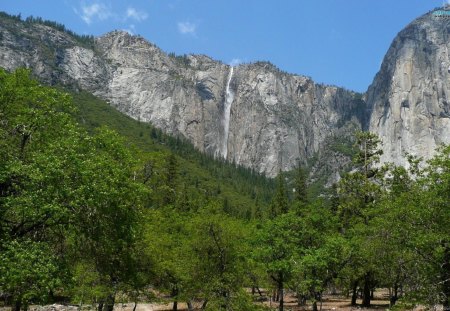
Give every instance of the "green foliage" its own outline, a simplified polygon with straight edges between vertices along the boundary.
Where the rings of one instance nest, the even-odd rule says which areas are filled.
[[[168,56],[174,60],[180,68],[181,67],[188,68],[190,65],[190,61],[187,54],[179,55],[174,54],[176,53],[169,53]]]
[[[108,295],[108,289],[106,285],[101,283],[101,277],[97,270],[96,272],[95,266],[91,263],[83,262],[77,262],[73,268],[72,272],[73,274],[73,281],[74,285],[69,292],[73,301],[81,305],[84,303],[90,303]]]
[[[357,151],[353,159],[353,161],[357,166],[362,168],[368,178],[373,172],[368,171],[373,167],[374,164],[378,163],[383,152],[380,148],[381,141],[376,134],[368,132],[362,132],[360,131],[356,133],[356,139],[355,146],[357,147]]]
[[[417,181],[394,199],[393,204],[403,213],[399,215],[391,211],[396,220],[402,220],[404,225],[400,233],[407,235],[409,239],[398,242],[404,243],[402,249],[407,252],[414,266],[410,266],[407,283],[410,287],[409,297],[432,304],[439,302],[449,307],[450,301],[450,230],[448,225],[450,221],[450,146],[442,146],[435,157],[430,160],[427,167],[416,175]],[[395,223],[390,223],[386,229],[398,228]]]
[[[330,145],[331,150],[335,151],[345,156],[352,157],[354,156],[355,152],[355,147],[352,143],[352,142],[348,140],[348,138],[343,136],[341,137],[337,136],[339,137],[333,137],[332,141]]]
[[[172,296],[173,301],[190,301],[194,299],[202,299],[208,302],[209,308],[215,310],[232,308],[236,305],[248,300],[242,290],[246,278],[248,249],[246,225],[240,221],[223,214],[219,208],[213,204],[200,210],[196,213],[182,212],[171,207],[148,211],[145,238],[146,251],[154,263],[154,284]]]
[[[382,191],[381,187],[384,170],[380,170],[378,166],[380,156],[383,152],[379,148],[380,140],[375,134],[367,132],[357,132],[355,145],[357,150],[353,159],[355,167],[353,171],[342,178],[339,182],[337,189],[339,200],[337,211],[342,224],[342,228],[344,235],[348,240],[353,249],[352,257],[349,261],[349,282],[355,284],[361,281],[364,285],[363,296],[363,305],[369,308],[371,297],[370,292],[375,283],[374,280],[374,274],[377,267],[374,260],[372,244],[369,238],[371,229],[369,223],[374,214],[376,204],[381,195]]]
[[[111,309],[117,292],[136,300],[151,287],[168,296],[175,304],[179,301],[202,301],[208,310],[260,310],[243,288],[250,286],[275,287],[282,298],[285,288],[294,289],[302,297],[308,297],[316,310],[324,292],[331,284],[356,291],[358,286],[363,287],[366,306],[368,294],[375,287],[390,288],[391,304],[449,304],[450,230],[450,146],[442,146],[434,158],[422,167],[412,156],[410,169],[392,166],[379,166],[379,139],[371,133],[357,133],[353,171],[342,178],[331,201],[311,197],[303,169],[287,175],[279,173],[275,192],[274,182],[250,170],[203,155],[181,138],[171,137],[150,126],[126,117],[87,93],[73,94],[78,110],[71,102],[68,94],[43,86],[29,78],[29,71],[19,70],[10,74],[0,70],[0,292],[11,297],[16,309],[32,303],[49,303],[53,294],[67,295],[76,303],[104,303],[104,310]],[[290,196],[287,187],[297,190]]]
[[[17,247],[18,254],[26,253],[24,247],[18,247],[26,240],[31,249],[30,256],[43,255],[42,261],[36,263],[36,267],[45,271],[58,268],[59,276],[70,272],[70,263],[85,257],[94,264],[95,270],[104,284],[110,287],[128,281],[133,264],[130,258],[130,251],[138,232],[135,226],[138,222],[139,212],[146,189],[132,178],[136,163],[118,135],[106,129],[99,129],[93,137],[77,126],[71,115],[74,110],[67,94],[42,86],[30,79],[28,71],[18,70],[10,75],[0,70],[0,106],[1,122],[0,126],[1,144],[3,148],[0,152],[0,251],[6,248],[4,262],[18,262],[11,247]],[[49,292],[54,290],[55,283],[42,273],[35,273],[33,283]],[[26,305],[36,294],[25,295],[22,291],[12,292],[13,299]],[[10,290],[16,287],[14,278],[4,278],[0,286]],[[40,294],[44,302],[47,295]],[[57,261],[53,254],[58,254]]]
[[[248,250],[246,241],[247,237],[244,224],[241,222],[228,217],[222,214],[204,210],[194,218],[190,225],[190,231],[192,232],[191,249],[195,257],[192,275],[201,287],[200,291],[205,299],[211,302],[216,302],[217,306],[221,306],[215,310],[229,310],[235,302],[236,295],[242,296],[241,291],[244,285]]]
[[[87,93],[81,92],[72,94],[74,103],[78,108],[75,118],[91,132],[99,126],[107,126],[122,135],[130,145],[135,145],[144,155],[142,156],[152,168],[152,179],[147,182],[160,184],[159,176],[167,174],[167,168],[164,164],[169,157],[174,153],[178,168],[177,187],[186,191],[180,192],[182,198],[186,192],[193,201],[208,201],[211,197],[223,202],[226,200],[229,207],[229,213],[235,217],[248,218],[252,215],[261,215],[267,211],[276,185],[274,181],[252,170],[216,159],[211,155],[204,154],[196,150],[191,143],[180,137],[172,137],[153,127],[149,124],[134,120],[122,114],[103,101]],[[157,202],[159,199],[153,197],[152,201]]]
[[[344,235],[350,243],[353,253],[346,268],[341,271],[340,277],[351,284],[363,283],[365,296],[369,296],[370,288],[381,286],[389,288],[391,306],[400,301],[403,305],[409,302],[433,305],[440,302],[446,305],[450,296],[448,267],[450,255],[448,243],[450,234],[448,224],[450,220],[448,174],[450,164],[448,160],[450,152],[448,147],[442,147],[437,154],[424,169],[420,168],[419,161],[410,156],[410,172],[401,167],[389,166],[381,167],[376,165],[381,152],[377,150],[378,139],[369,133],[359,133],[357,137],[358,151],[354,161],[356,169],[341,180],[338,186],[339,205],[338,212],[342,222]],[[365,304],[371,301],[364,299]]]
[[[297,169],[296,170],[294,194],[293,202],[297,204],[298,205],[303,206],[307,204],[309,200],[308,199],[307,173],[306,170],[299,165]]]
[[[271,203],[268,216],[270,219],[274,219],[280,215],[287,213],[289,210],[288,199],[287,195],[285,182],[283,173],[280,171],[277,178],[277,188]]]
[[[16,307],[22,306],[26,308],[30,301],[45,302],[51,290],[62,286],[62,279],[65,275],[60,270],[58,263],[58,258],[54,255],[49,246],[44,243],[27,240],[18,241],[15,240],[3,245],[0,255],[0,292],[5,293],[10,293],[13,298],[13,302]]]
[[[266,267],[267,272],[275,277],[279,274],[283,275],[284,280],[288,280],[292,271],[293,260],[292,257],[295,251],[298,240],[299,225],[296,218],[290,213],[288,214],[283,214],[272,220],[268,220],[261,229],[258,235],[256,242],[255,255]]]

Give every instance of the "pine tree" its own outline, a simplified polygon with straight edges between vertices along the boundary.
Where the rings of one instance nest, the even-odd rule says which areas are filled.
[[[296,171],[295,182],[295,184],[294,203],[301,204],[299,205],[304,206],[308,203],[307,184],[307,174],[304,168],[303,168],[299,165]]]
[[[277,178],[277,186],[276,191],[271,203],[269,213],[269,219],[273,219],[280,215],[287,213],[289,210],[289,205],[287,196],[286,191],[286,187],[283,173],[280,171]]]
[[[363,272],[358,276],[355,272],[352,276],[353,291],[352,304],[356,304],[356,288],[359,281],[362,280],[364,284],[363,295],[363,307],[369,307],[371,299],[371,290],[374,284],[374,266],[366,256],[367,252],[363,247],[370,247],[364,242],[363,238],[368,227],[374,203],[379,196],[381,191],[380,182],[382,172],[378,166],[379,161],[382,151],[379,147],[381,141],[375,134],[368,132],[356,132],[356,145],[357,151],[353,160],[355,167],[353,172],[343,177],[338,185],[339,204],[338,209],[338,213],[341,219],[344,233],[350,240],[353,240],[358,249],[355,251],[354,266],[353,273],[357,270]]]

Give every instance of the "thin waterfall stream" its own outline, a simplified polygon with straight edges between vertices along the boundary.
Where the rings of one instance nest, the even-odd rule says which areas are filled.
[[[226,91],[224,105],[224,114],[222,122],[223,122],[223,133],[221,153],[224,159],[227,159],[229,130],[231,109],[231,108],[234,97],[234,93],[230,88],[230,84],[232,79],[234,67],[232,66],[231,65],[226,86]]]

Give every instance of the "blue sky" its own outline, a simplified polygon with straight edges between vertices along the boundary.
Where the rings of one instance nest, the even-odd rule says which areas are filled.
[[[32,15],[63,23],[68,28],[80,34],[100,35],[115,29],[122,29],[144,37],[167,52],[204,54],[226,63],[249,62],[261,60],[271,62],[284,71],[310,76],[317,82],[342,86],[348,89],[364,92],[372,81],[390,44],[397,33],[415,18],[443,4],[442,0],[240,0],[133,0],[123,1],[101,0],[1,0],[0,9],[10,14],[21,14],[22,18]]]

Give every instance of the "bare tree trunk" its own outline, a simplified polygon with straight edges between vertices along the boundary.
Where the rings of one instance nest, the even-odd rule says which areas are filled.
[[[363,299],[362,303],[363,307],[370,307],[371,301],[371,273],[369,272],[367,272],[364,279]]]
[[[260,297],[264,296],[263,295],[259,287],[257,285],[256,288]]]
[[[279,311],[283,311],[284,309],[284,285],[283,274],[281,273],[279,274],[278,291],[280,300],[279,305]]]
[[[172,297],[174,297],[174,299],[172,311],[177,311],[178,309],[178,288],[176,287],[175,286],[172,290]]]
[[[313,305],[312,307],[313,311],[318,311],[318,307],[317,303],[319,300],[320,304],[320,309],[322,309],[322,302],[321,293],[314,290],[315,291],[311,291],[310,293],[314,299],[313,300]]]
[[[356,281],[353,283],[352,292],[351,305],[354,306],[356,306],[357,299],[357,295],[358,281]]]
[[[115,294],[111,294],[107,296],[105,303],[103,307],[103,311],[113,311],[115,302]]]
[[[12,310],[10,311],[20,311],[21,309],[22,304],[21,303],[21,299],[17,299],[14,303],[12,307]]]
[[[299,290],[297,288],[297,306],[304,306],[306,303],[306,295],[301,294]]]
[[[397,282],[394,286],[390,299],[390,307],[393,307],[396,303],[396,302],[398,299],[398,285]]]

